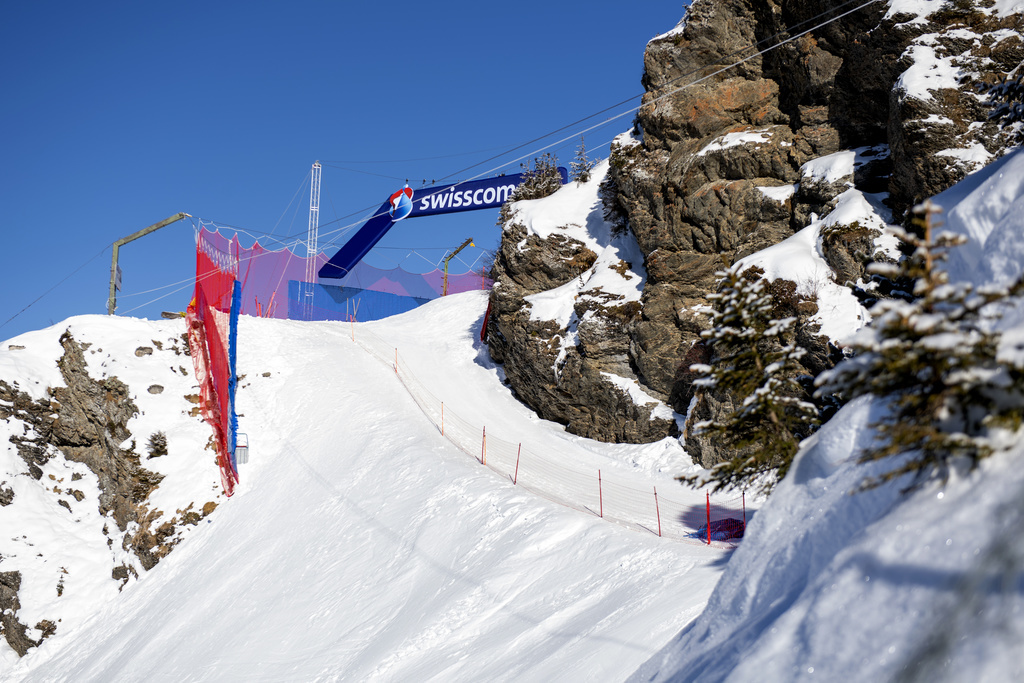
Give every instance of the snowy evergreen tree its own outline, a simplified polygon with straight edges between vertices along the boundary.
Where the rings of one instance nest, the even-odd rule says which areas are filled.
[[[514,218],[516,212],[512,210],[511,204],[517,201],[542,198],[551,195],[561,187],[562,183],[561,175],[558,170],[557,159],[552,153],[546,153],[534,159],[533,164],[527,163],[521,164],[524,174],[523,180],[515,190],[509,194],[507,201],[502,205],[496,222],[497,226],[503,226]]]
[[[578,184],[582,184],[590,180],[592,170],[597,161],[589,159],[586,153],[585,142],[581,136],[580,144],[576,151],[576,155],[574,159],[570,164],[570,178]]]
[[[904,455],[887,473],[864,482],[865,489],[911,473],[911,489],[933,478],[945,481],[954,462],[963,462],[969,470],[998,448],[997,428],[1018,429],[1024,416],[1024,362],[1019,356],[1000,352],[1000,336],[995,327],[1001,303],[1024,292],[1021,280],[1009,288],[991,288],[975,291],[967,284],[949,285],[947,273],[939,267],[951,248],[965,242],[965,238],[948,232],[936,233],[934,222],[938,207],[928,204],[918,207],[920,235],[902,231],[898,236],[914,250],[898,264],[872,264],[871,270],[891,278],[904,278],[914,281],[913,300],[880,300],[871,310],[873,323],[857,333],[849,348],[855,354],[818,378],[819,393],[837,393],[847,400],[869,393],[888,401],[889,411],[876,425],[879,440],[860,456],[863,462]]]
[[[513,201],[542,198],[554,193],[561,187],[562,181],[558,169],[557,159],[552,153],[546,153],[534,159],[532,166],[528,163],[522,165],[524,176],[523,180],[510,196],[508,201]]]
[[[690,366],[699,375],[695,382],[701,392],[713,389],[732,395],[738,407],[724,419],[701,422],[695,425],[695,433],[714,437],[736,453],[732,458],[715,466],[709,474],[681,478],[685,483],[697,487],[713,483],[715,491],[758,486],[765,494],[786,474],[801,440],[812,432],[817,424],[817,408],[805,399],[805,393],[796,378],[802,371],[798,362],[805,352],[792,341],[794,317],[779,318],[775,313],[779,306],[764,279],[752,267],[743,272],[735,266],[719,274],[723,279],[718,292],[708,296],[714,303],[711,329],[701,333],[713,351],[711,364]]]

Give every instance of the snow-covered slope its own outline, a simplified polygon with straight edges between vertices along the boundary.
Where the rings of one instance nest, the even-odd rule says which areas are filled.
[[[183,337],[183,322],[149,322],[101,316],[83,316],[0,343],[0,379],[32,401],[49,400],[47,389],[66,385],[56,362],[64,352],[59,340],[65,329],[86,348],[83,354],[90,377],[99,380],[115,377],[128,384],[129,398],[141,410],[127,424],[132,436],[123,447],[137,452],[145,469],[163,477],[159,486],[149,494],[141,522],[154,532],[164,524],[164,544],[171,545],[186,537],[203,515],[223,500],[211,451],[205,449],[211,435],[209,427],[191,414],[195,406],[187,398],[197,393]],[[30,627],[27,637],[34,641],[44,635],[38,624],[50,621],[58,639],[83,627],[101,605],[116,600],[124,581],[144,570],[137,556],[125,548],[125,533],[119,530],[112,511],[103,516],[99,509],[100,480],[84,462],[73,462],[51,446],[37,482],[18,453],[17,439],[35,440],[40,435],[21,418],[34,407],[15,400],[13,415],[0,421],[0,489],[7,489],[10,497],[0,510],[0,573],[20,574],[17,620]],[[147,440],[158,431],[166,436],[166,456],[147,457]],[[14,666],[18,656],[0,637],[0,673]],[[126,532],[130,538],[139,528],[139,522],[132,522]],[[125,572],[118,581],[111,577],[115,570]]]
[[[1024,681],[1024,549],[1019,528],[1024,515],[1024,441],[986,460],[974,474],[954,476],[946,486],[930,485],[903,496],[900,482],[853,494],[860,483],[880,470],[856,462],[859,450],[870,442],[881,406],[866,396],[847,405],[803,445],[791,470],[749,526],[745,540],[732,557],[704,613],[656,657],[635,672],[632,681],[910,681]],[[975,240],[951,263],[955,277],[984,285],[992,280],[1005,284],[1023,272],[1024,214],[1018,209],[1024,201],[1024,157],[1019,150],[980,171],[936,198],[946,211],[946,226]],[[1019,353],[1024,327],[1018,310],[1006,316],[1002,353]]]
[[[641,664],[700,612],[728,554],[726,550],[659,539],[538,498],[479,465],[445,440],[423,415],[391,370],[352,341],[350,325],[241,319],[239,419],[250,440],[250,462],[242,467],[240,488],[166,558],[100,607],[91,621],[58,632],[22,659],[4,658],[0,680],[445,680],[620,680]],[[476,339],[487,299],[480,292],[444,298],[398,318],[355,326],[403,346],[403,357],[430,365],[422,369],[439,395],[461,396],[464,411],[477,404],[510,429],[540,440],[562,439],[567,449],[581,440],[537,418],[513,400]],[[647,471],[687,468],[689,459],[667,444],[603,448],[589,442],[584,449],[610,466]],[[95,318],[76,319],[75,326],[116,324],[104,349],[124,354],[169,324]],[[192,465],[208,479],[216,477],[211,458],[199,451]],[[55,327],[24,342],[50,344],[60,330]]]

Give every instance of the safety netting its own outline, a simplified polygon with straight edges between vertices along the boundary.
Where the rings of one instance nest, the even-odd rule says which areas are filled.
[[[476,272],[446,275],[439,268],[427,273],[413,273],[400,268],[382,269],[359,263],[343,279],[306,282],[307,272],[317,273],[327,260],[326,254],[298,255],[287,248],[271,250],[256,242],[244,247],[236,234],[229,236],[202,226],[197,235],[195,292],[187,313],[190,349],[201,391],[201,407],[204,417],[213,429],[224,490],[230,496],[239,479],[234,453],[237,430],[234,402],[237,315],[299,320],[371,321],[405,312],[440,296],[491,287],[491,280]],[[308,259],[315,259],[311,268]]]
[[[228,236],[202,226],[198,234],[197,251],[206,255],[212,263],[225,267],[232,263],[242,284],[241,315],[301,320],[342,320],[370,321],[405,312],[443,295],[490,288],[493,282],[479,272],[451,273],[446,276],[440,268],[424,273],[411,272],[400,267],[383,270],[360,262],[342,279],[320,279],[314,283],[305,282],[307,272],[317,272],[329,260],[325,252],[315,255],[312,269],[307,268],[309,256],[296,254],[287,248],[270,250],[256,242],[250,246],[242,246],[237,235]]]
[[[218,258],[199,248],[197,254],[197,274],[193,298],[187,310],[188,336],[190,351],[200,389],[200,407],[204,418],[213,430],[223,489],[228,496],[232,495],[238,480],[237,464],[234,459],[233,447],[237,433],[237,420],[234,409],[234,396],[237,379],[235,362],[237,343],[237,318],[241,305],[241,283],[238,279],[238,262]]]

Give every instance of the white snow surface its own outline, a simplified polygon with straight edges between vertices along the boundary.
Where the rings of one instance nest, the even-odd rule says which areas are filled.
[[[403,316],[355,326],[242,318],[240,322],[238,412],[251,447],[239,488],[154,568],[118,592],[95,504],[95,477],[74,483],[94,498],[74,506],[74,518],[53,501],[30,501],[19,487],[14,504],[1,510],[23,513],[4,523],[3,572],[40,550],[54,570],[23,594],[21,617],[61,619],[56,634],[21,659],[0,643],[0,681],[203,681],[358,680],[363,681],[622,680],[700,612],[729,552],[720,548],[663,539],[549,502],[500,477],[451,445],[422,414],[392,370],[351,340],[366,330],[393,344],[453,412],[582,464],[634,472],[663,487],[680,486],[672,477],[690,468],[690,460],[674,440],[644,445],[612,445],[586,441],[538,418],[512,397],[477,337],[487,300],[485,293],[473,292],[437,300]],[[139,435],[160,424],[169,434],[169,455],[142,463],[165,466],[181,500],[207,500],[219,479],[210,452],[202,450],[210,431],[200,420],[182,415],[183,394],[194,391],[194,380],[171,367],[167,354],[137,358],[133,350],[152,339],[181,336],[185,322],[153,322],[89,315],[68,321],[74,333],[93,343],[90,370],[99,372],[102,362],[128,383],[141,409]],[[61,382],[49,369],[59,354],[62,325],[9,340],[0,347],[5,368],[17,363],[20,381]],[[22,549],[7,541],[12,528],[43,544]],[[69,570],[64,597],[55,596],[58,565]],[[167,389],[156,397],[145,390],[157,376]]]
[[[947,484],[932,483],[904,495],[902,480],[863,492],[855,492],[864,480],[895,466],[894,462],[858,463],[858,454],[873,438],[872,426],[887,408],[871,397],[861,397],[846,406],[802,445],[789,475],[777,487],[747,530],[746,538],[731,558],[703,614],[628,680],[637,682],[674,681],[1024,681],[1024,548],[1018,528],[1024,516],[1024,439],[1019,438],[969,474],[954,472]],[[965,256],[951,262],[953,280],[1004,284],[1024,271],[1024,160],[1020,150],[992,163],[934,199],[946,209],[946,228],[972,237]],[[1024,367],[1024,315],[1014,310],[1005,322],[999,356]],[[788,258],[814,261],[810,238],[800,233],[793,244],[772,247]],[[777,265],[785,259],[761,254],[746,260]],[[851,212],[862,213],[853,202],[852,190],[843,196]]]
[[[856,152],[852,150],[844,150],[835,153],[817,158],[807,162],[801,167],[802,177],[820,180],[830,183],[836,182],[846,177],[852,177],[857,156]]]
[[[217,474],[206,444],[210,431],[188,412],[184,395],[196,390],[189,365],[167,348],[140,358],[135,348],[180,337],[184,323],[86,316],[0,343],[0,375],[38,399],[63,382],[54,364],[65,327],[91,345],[86,355],[93,376],[116,375],[127,382],[142,412],[129,424],[140,443],[156,428],[168,432],[169,455],[142,463],[167,475],[153,501],[166,508],[216,499],[220,507],[186,534],[171,554],[120,592],[109,574],[112,563],[131,560],[103,543],[103,518],[85,503],[61,507],[70,478],[94,502],[97,483],[84,467],[55,458],[43,470],[59,490],[52,495],[31,487],[12,446],[0,451],[0,477],[17,492],[13,504],[0,509],[0,569],[39,572],[22,593],[21,621],[60,618],[56,633],[22,659],[0,642],[0,681],[329,681],[629,680],[638,681],[880,681],[908,677],[928,681],[1024,681],[1024,551],[1019,530],[1024,514],[1024,440],[985,461],[976,472],[903,494],[900,482],[853,494],[860,482],[892,463],[858,464],[856,458],[886,406],[866,396],[847,405],[802,446],[789,475],[752,519],[736,551],[662,540],[541,499],[476,463],[438,434],[388,367],[351,340],[365,330],[393,343],[431,389],[450,398],[453,411],[566,454],[567,461],[633,472],[663,484],[692,465],[675,439],[641,446],[600,444],[566,434],[514,400],[477,337],[487,297],[475,292],[440,299],[402,316],[356,325],[241,319],[238,410],[252,450],[235,497],[217,497]],[[1018,151],[990,164],[934,199],[945,208],[946,227],[973,239],[949,264],[955,280],[1004,283],[1024,272],[1024,156]],[[856,221],[884,230],[886,217],[877,198],[850,188],[832,212],[789,240],[743,260],[819,293],[821,323],[835,334],[857,326],[859,315],[823,277],[818,235],[824,227]],[[584,185],[543,200],[557,219],[529,206],[531,231],[569,230],[598,252],[632,262],[625,296],[645,277],[630,245],[610,237]],[[1000,355],[1024,364],[1024,324],[1018,316],[1007,323]],[[0,421],[2,443],[18,423]],[[586,294],[570,287],[562,300]],[[65,575],[63,596],[54,588]]]
[[[798,293],[817,299],[819,311],[815,319],[822,324],[820,333],[836,341],[841,341],[853,333],[869,320],[870,316],[849,289],[835,282],[833,273],[821,253],[820,231],[833,225],[849,225],[858,221],[862,226],[884,230],[888,227],[881,215],[882,209],[876,200],[855,189],[851,188],[838,197],[836,208],[824,218],[816,218],[805,228],[782,242],[740,260],[742,267],[758,266],[765,271],[765,277],[770,280],[785,279],[796,282]],[[813,171],[827,174],[837,167],[836,160],[847,158],[830,155],[837,158]]]
[[[889,8],[884,18],[889,19],[901,14],[908,15],[914,17],[907,23],[926,23],[926,17],[940,9],[947,4],[946,0],[889,0]],[[1024,0],[996,0],[990,9],[976,4],[975,9],[984,13],[989,13],[1001,18],[1024,11]]]
[[[733,147],[751,144],[755,145],[770,142],[771,131],[767,129],[753,129],[728,133],[717,138],[699,151],[696,156],[703,156],[709,153],[722,150]]]
[[[1018,149],[995,161],[933,199],[944,211],[942,228],[968,237],[968,243],[951,252],[948,269],[952,281],[965,280],[977,285],[992,284],[1008,284],[1024,272],[1024,149]]]
[[[154,516],[153,529],[177,516],[190,505],[198,513],[207,502],[222,503],[219,478],[210,451],[203,450],[212,433],[204,423],[187,415],[193,406],[185,396],[197,392],[192,376],[192,361],[184,352],[183,323],[158,322],[141,324],[135,320],[98,316],[83,316],[0,343],[0,377],[35,400],[47,398],[47,388],[65,385],[55,360],[64,353],[58,338],[67,329],[79,343],[90,344],[83,354],[91,378],[117,377],[128,384],[131,399],[141,410],[127,425],[133,436],[122,448],[134,447],[144,467],[165,477],[148,498],[148,509]],[[113,519],[99,514],[99,479],[85,464],[65,460],[60,454],[44,463],[40,482],[32,478],[11,437],[36,437],[25,431],[25,422],[12,418],[0,421],[0,481],[14,492],[12,504],[0,508],[0,572],[21,572],[18,620],[31,627],[46,619],[56,623],[58,635],[82,629],[103,604],[117,600],[120,582],[111,578],[112,569],[122,564],[144,574],[138,559],[121,548],[120,535]],[[166,434],[168,456],[147,458],[148,437],[160,430]],[[18,657],[4,640],[0,640],[0,673],[13,666]],[[196,527],[183,524],[174,537],[185,538]],[[36,640],[41,634],[32,627],[28,636]],[[155,385],[163,388],[159,395],[148,392]],[[150,355],[135,355],[139,348],[149,349]],[[107,538],[117,539],[108,548]]]

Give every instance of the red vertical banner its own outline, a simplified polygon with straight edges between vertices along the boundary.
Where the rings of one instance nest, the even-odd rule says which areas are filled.
[[[706,519],[707,539],[707,544],[710,544],[711,540],[711,529],[710,506],[710,496],[709,492],[706,492],[706,511],[707,515]]]

